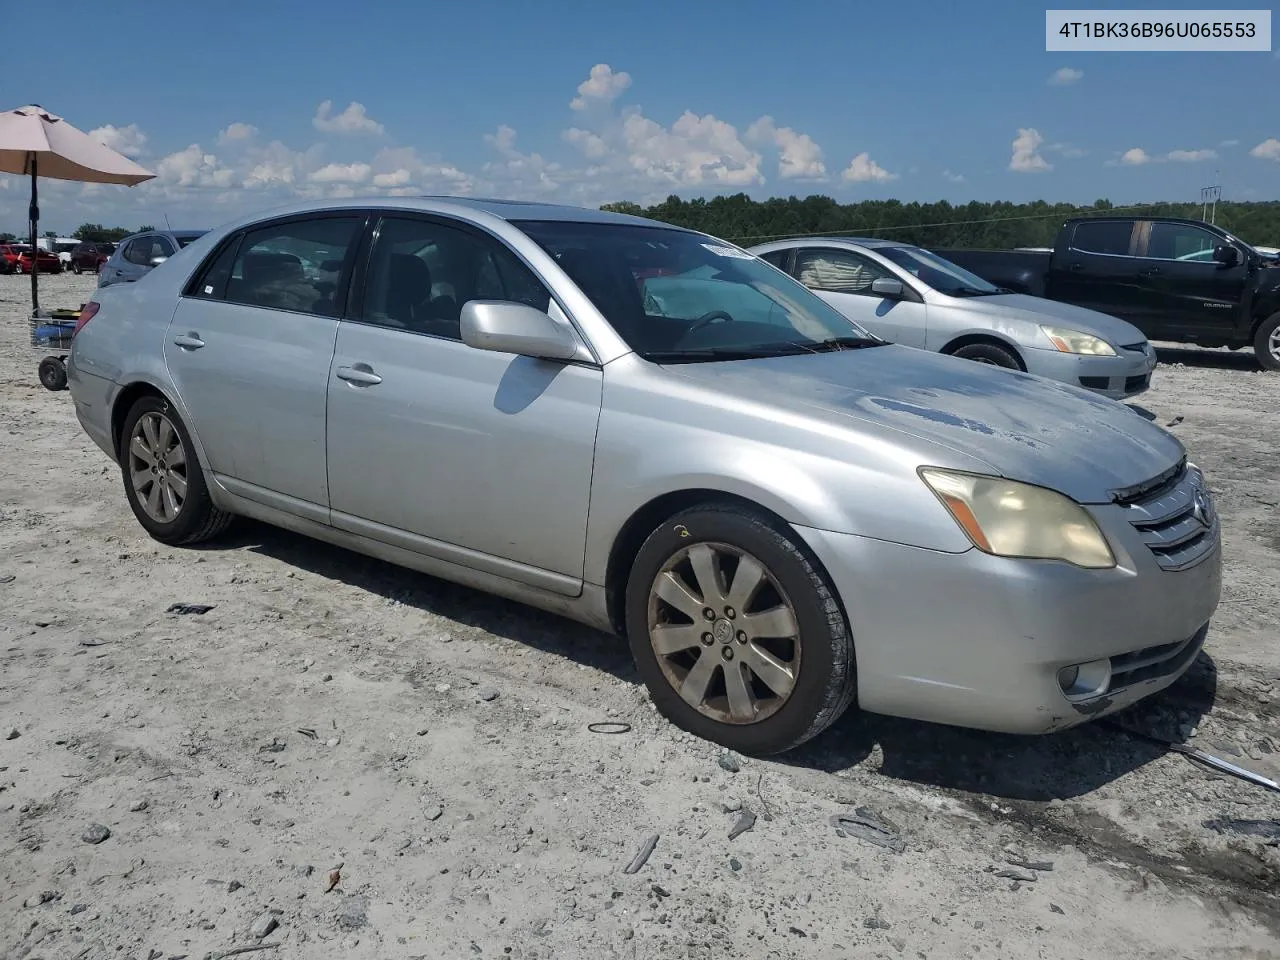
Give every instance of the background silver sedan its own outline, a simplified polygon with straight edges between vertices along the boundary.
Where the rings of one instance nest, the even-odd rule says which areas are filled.
[[[241,514],[625,634],[656,706],[682,728],[747,753],[780,752],[818,734],[856,700],[869,710],[997,730],[1046,733],[1119,709],[1173,682],[1198,654],[1220,594],[1219,528],[1205,482],[1175,437],[1118,404],[1052,381],[883,343],[762,259],[700,233],[600,211],[502,202],[406,198],[305,204],[228,225],[193,242],[136,282],[99,289],[81,315],[67,369],[81,425],[120,467],[125,495],[141,526],[164,544],[208,541]]]
[[[791,274],[856,323],[894,343],[946,353],[989,364],[1024,371],[1080,386],[1116,400],[1135,396],[1148,390],[1157,355],[1142,332],[1123,320],[1080,307],[1003,290],[928,250],[888,240],[849,238],[807,238],[757,245],[749,250]]]

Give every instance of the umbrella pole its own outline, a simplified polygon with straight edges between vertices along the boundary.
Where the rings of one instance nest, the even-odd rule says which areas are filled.
[[[35,153],[30,153],[31,186],[31,201],[29,210],[32,256],[31,288],[32,292],[33,316],[37,316],[39,311],[38,290],[38,222],[39,218],[37,176],[37,158]]]

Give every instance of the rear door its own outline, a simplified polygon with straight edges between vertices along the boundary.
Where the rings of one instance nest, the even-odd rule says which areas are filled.
[[[366,216],[361,210],[278,220],[233,237],[222,245],[180,300],[166,339],[166,360],[186,416],[206,452],[210,467],[225,488],[249,499],[327,523],[328,493],[325,456],[326,387],[351,265]]]
[[[1149,299],[1145,295],[1146,285],[1141,263],[1136,256],[1137,221],[1127,219],[1096,219],[1077,223],[1063,228],[1070,233],[1061,249],[1053,257],[1050,290],[1051,298],[1120,317],[1146,330],[1152,321]]]
[[[847,317],[877,336],[895,343],[920,348],[926,346],[927,308],[904,282],[907,298],[888,298],[872,293],[871,286],[876,279],[900,280],[895,273],[867,256],[844,248],[828,247],[806,247],[796,249],[790,272],[794,277]]]
[[[106,279],[108,283],[134,282],[142,277],[149,270],[153,240],[152,235],[143,235],[125,241],[119,255],[114,258],[106,271]]]
[[[1249,273],[1247,259],[1242,250],[1237,265],[1226,267],[1212,259],[1215,248],[1226,243],[1219,235],[1196,225],[1172,222],[1148,221],[1142,225],[1139,250],[1152,311],[1158,313],[1173,335],[1196,333],[1200,338],[1221,336],[1229,340],[1241,312]]]

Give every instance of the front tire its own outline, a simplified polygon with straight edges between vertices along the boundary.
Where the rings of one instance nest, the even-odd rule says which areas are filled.
[[[232,515],[219,510],[214,506],[185,424],[167,400],[153,395],[138,399],[126,416],[120,440],[120,459],[126,497],[138,521],[154,539],[171,546],[194,544],[210,539],[222,533],[231,522]]]
[[[849,707],[856,690],[853,642],[834,590],[810,554],[784,525],[750,509],[726,504],[708,504],[681,512],[654,531],[641,547],[628,578],[626,601],[627,635],[637,667],[658,710],[675,725],[698,736],[746,754],[766,756],[789,750],[821,733]]]
[[[962,347],[954,351],[952,355],[960,358],[1014,370],[1022,370],[1021,365],[1016,355],[1010,349],[991,343],[974,343]]]
[[[1253,345],[1256,358],[1263,369],[1273,371],[1280,371],[1280,311],[1265,319],[1256,331]]]
[[[73,262],[72,269],[75,275],[81,275],[82,271],[82,268],[79,262]]]

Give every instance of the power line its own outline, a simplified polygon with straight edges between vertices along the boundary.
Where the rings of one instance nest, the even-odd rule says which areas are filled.
[[[723,238],[734,242],[829,236],[844,236],[869,233],[911,230],[925,228],[974,225],[1058,218],[1064,216],[1061,211],[1049,214],[935,222],[864,228],[851,227],[838,230],[814,232],[798,232],[769,235],[754,235]],[[1092,208],[1077,209],[1075,216],[1090,213],[1105,215],[1115,212],[1130,211],[1177,205],[1165,203],[1150,203],[1113,207],[1103,210]]]

